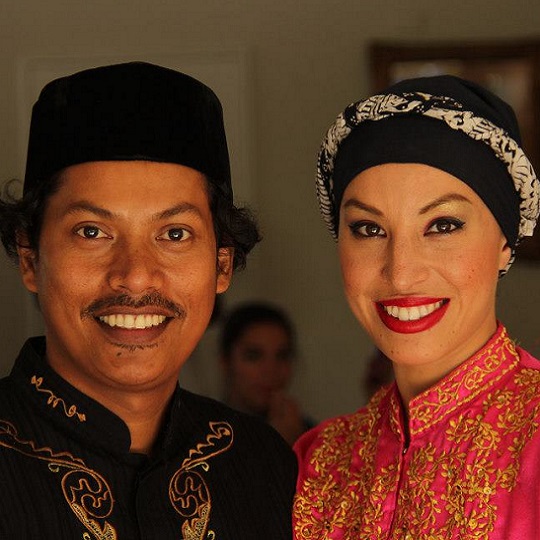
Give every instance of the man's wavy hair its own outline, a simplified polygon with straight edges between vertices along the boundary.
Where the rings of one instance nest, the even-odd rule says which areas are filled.
[[[61,182],[61,170],[46,181],[39,182],[36,188],[28,191],[19,199],[15,194],[16,189],[20,182],[16,180],[9,181],[4,185],[0,202],[0,236],[7,255],[18,265],[17,247],[31,248],[39,257],[39,243],[43,218],[48,200],[59,189]],[[247,208],[237,208],[228,197],[224,196],[213,182],[206,178],[206,182],[217,247],[222,248],[226,247],[234,248],[233,269],[245,269],[247,256],[251,250],[261,239],[255,219]],[[25,238],[25,245],[20,243]]]

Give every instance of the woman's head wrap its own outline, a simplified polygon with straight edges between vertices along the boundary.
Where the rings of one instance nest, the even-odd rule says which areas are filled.
[[[421,163],[438,168],[462,180],[476,192],[493,214],[513,250],[523,237],[532,235],[540,209],[539,184],[532,166],[522,150],[518,125],[511,107],[495,95],[473,83],[450,75],[406,80],[392,86],[382,93],[349,105],[329,129],[321,147],[318,159],[317,192],[322,215],[332,235],[337,238],[341,199],[348,184],[363,170],[386,163]]]

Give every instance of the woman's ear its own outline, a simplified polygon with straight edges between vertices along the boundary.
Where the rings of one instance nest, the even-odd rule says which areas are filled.
[[[503,241],[501,243],[501,249],[499,257],[499,270],[501,271],[505,269],[511,259],[513,251],[509,245],[505,237],[503,237]]]
[[[223,376],[227,376],[229,369],[229,367],[230,363],[228,358],[227,358],[222,354],[220,354],[218,358],[219,363]]]
[[[217,262],[218,271],[216,293],[224,293],[228,288],[231,281],[233,270],[233,266],[234,248],[230,247],[223,247],[218,249]]]
[[[17,250],[19,271],[20,271],[23,283],[30,292],[36,293],[38,292],[37,279],[37,253],[34,249],[30,248],[26,235],[18,234],[17,237]]]

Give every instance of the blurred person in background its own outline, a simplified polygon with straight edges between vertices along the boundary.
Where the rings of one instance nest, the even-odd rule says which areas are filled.
[[[394,381],[394,374],[391,360],[381,351],[377,348],[376,348],[368,359],[366,370],[363,380],[363,385],[365,392],[366,398],[370,399],[378,390]]]
[[[297,363],[297,349],[295,329],[289,317],[283,309],[266,302],[250,302],[238,306],[229,313],[223,324],[220,339],[220,361],[224,374],[224,401],[230,406],[241,411],[262,417],[271,425],[291,444],[303,433],[314,425],[313,421],[304,416],[298,402],[288,393]]]

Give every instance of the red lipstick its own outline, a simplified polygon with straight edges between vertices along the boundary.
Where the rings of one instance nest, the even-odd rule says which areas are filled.
[[[440,321],[446,312],[449,305],[449,299],[445,298],[413,297],[379,301],[375,303],[377,311],[381,319],[385,326],[394,332],[408,334],[421,332],[430,329]],[[413,313],[417,314],[417,309],[410,310],[415,308],[429,312],[422,315],[414,320],[402,320],[404,313],[394,313],[398,308],[406,308],[406,313]],[[390,307],[395,309],[390,309],[390,314],[388,311]],[[397,316],[401,314],[401,319]]]

